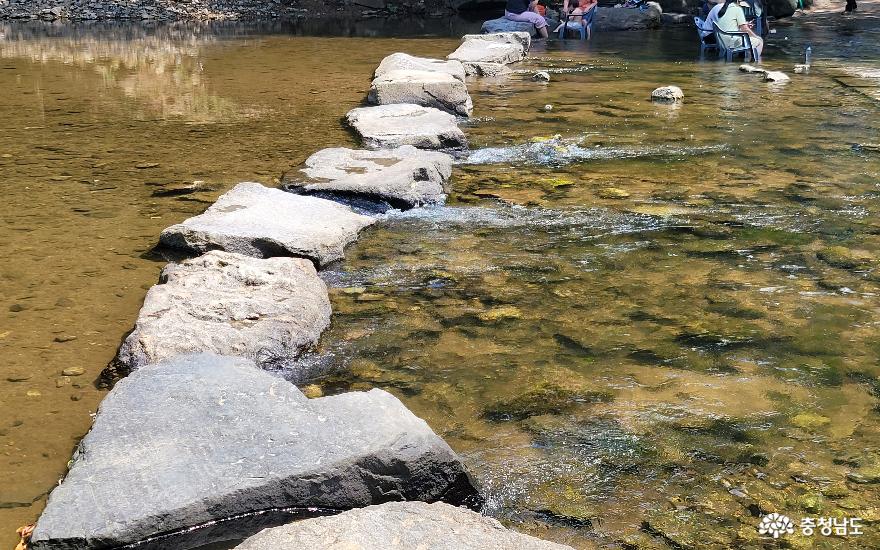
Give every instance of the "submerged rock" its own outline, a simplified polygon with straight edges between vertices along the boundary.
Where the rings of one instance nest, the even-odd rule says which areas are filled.
[[[445,197],[445,184],[451,174],[452,158],[444,153],[419,150],[409,144],[398,148],[372,151],[341,148],[330,148],[317,152],[307,159],[301,172],[309,181],[285,180],[285,188],[300,193],[314,193],[351,194],[384,200],[394,205],[408,208],[420,205],[442,203]]]
[[[684,96],[683,91],[678,86],[663,86],[652,91],[651,97],[653,101],[660,102],[668,102],[670,103],[683,101]]]
[[[416,57],[405,53],[398,52],[390,55],[384,58],[374,73],[374,77],[379,77],[392,71],[401,70],[413,70],[446,73],[460,81],[464,81],[465,77],[465,70],[462,64],[458,61]]]
[[[318,276],[311,261],[299,258],[281,258],[259,259],[221,251],[212,251],[202,256],[166,266],[162,272],[159,285],[152,287],[147,294],[134,330],[124,341],[117,355],[117,367],[128,371],[181,354],[205,352],[249,358],[264,368],[283,368],[289,372],[300,352],[316,343],[322,332],[329,326],[331,311],[326,285]],[[293,376],[294,383],[305,377]]]
[[[234,550],[309,550],[326,547],[366,550],[413,549],[429,548],[439,550],[572,550],[569,546],[553,543],[505,529],[498,521],[467,510],[441,503],[429,504],[421,502],[395,502],[350,511],[334,516],[310,519],[266,530],[244,541]]]
[[[387,71],[375,77],[372,82],[368,97],[369,102],[376,105],[384,105],[405,103],[437,108],[453,114],[468,116],[472,113],[473,105],[471,98],[463,81],[445,72],[409,69],[397,69]]]
[[[256,257],[298,256],[310,259],[320,266],[342,258],[344,247],[355,240],[360,230],[375,222],[374,218],[357,214],[346,206],[324,199],[294,195],[280,190],[267,188],[258,183],[244,182],[223,195],[206,212],[165,229],[160,235],[160,244],[167,247],[188,250],[200,253],[218,249]]]
[[[508,64],[523,60],[530,49],[531,38],[528,33],[520,32],[505,32],[499,33],[476,35],[465,35],[462,39],[462,43],[453,53],[449,54],[448,59],[461,61],[463,63],[491,63]]]
[[[139,369],[118,383],[101,404],[92,429],[81,442],[64,482],[53,490],[31,540],[32,550],[113,548],[243,514],[279,508],[316,508],[342,510],[397,500],[442,500],[456,505],[480,500],[456,454],[420,419],[416,417],[393,396],[379,389],[308,400],[295,386],[260,369],[248,360],[204,354],[179,357]],[[167,548],[190,548],[181,537],[167,541]]]
[[[459,128],[455,116],[438,109],[411,104],[394,104],[352,109],[347,115],[347,121],[361,136],[365,147],[373,149],[410,145],[420,148],[434,149],[443,148],[467,148],[467,142],[464,132]]]

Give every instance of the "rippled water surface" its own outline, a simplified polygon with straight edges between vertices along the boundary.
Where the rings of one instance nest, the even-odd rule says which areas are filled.
[[[592,42],[538,45],[520,75],[471,82],[476,117],[466,123],[472,153],[457,160],[448,207],[390,214],[349,249],[346,261],[323,273],[333,288],[334,323],[317,352],[303,359],[335,366],[341,373],[315,382],[325,394],[380,386],[392,392],[460,452],[488,495],[487,512],[518,529],[579,547],[721,547],[758,545],[757,517],[771,509],[795,517],[864,517],[865,536],[846,539],[848,547],[880,547],[880,468],[878,298],[880,135],[880,37],[875,26],[807,21],[780,28],[767,50],[765,65],[790,71],[807,41],[813,44],[816,67],[785,85],[769,85],[729,64],[697,60],[690,29],[597,35]],[[0,269],[2,373],[0,380],[0,545],[10,546],[14,527],[35,519],[103,394],[92,384],[133,322],[145,292],[163,264],[149,254],[162,228],[199,212],[238,180],[275,184],[282,173],[322,147],[355,144],[339,117],[364,99],[372,69],[393,50],[439,57],[455,48],[455,38],[314,38],[291,35],[290,29],[118,27],[79,29],[6,25],[0,28],[0,181],[5,194]],[[666,83],[683,87],[687,101],[673,107],[646,102],[652,88]],[[537,68],[551,71],[550,84],[530,81]],[[833,537],[813,540],[831,548],[843,542]],[[457,35],[468,28],[462,22],[444,28]],[[85,374],[62,376],[72,366]]]

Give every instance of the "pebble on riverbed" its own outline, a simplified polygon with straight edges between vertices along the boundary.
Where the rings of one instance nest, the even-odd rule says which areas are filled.
[[[545,71],[539,71],[532,76],[532,80],[537,81],[545,82],[549,82],[551,78],[549,73]]]

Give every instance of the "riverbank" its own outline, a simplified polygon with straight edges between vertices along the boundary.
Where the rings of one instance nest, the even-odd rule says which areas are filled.
[[[75,21],[121,20],[166,21],[195,20],[199,21],[222,20],[260,20],[321,17],[340,15],[367,17],[383,15],[438,17],[448,15],[454,11],[446,5],[427,5],[421,1],[405,2],[386,7],[384,2],[373,0],[354,2],[343,0],[330,0],[326,2],[311,0],[184,0],[78,0],[71,2],[55,0],[0,0],[0,19],[22,20],[35,19],[50,21],[62,20]]]

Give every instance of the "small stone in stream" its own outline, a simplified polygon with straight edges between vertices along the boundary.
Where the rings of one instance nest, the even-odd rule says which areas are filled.
[[[553,107],[554,106],[550,104],[546,104],[543,108],[544,112],[548,112],[552,111]]]
[[[54,337],[54,342],[61,343],[72,341],[77,339],[77,336],[64,334],[62,334]]]
[[[537,81],[549,82],[551,78],[549,73],[545,71],[541,71],[536,73],[532,76],[532,80]]]
[[[797,74],[803,74],[809,72],[810,66],[811,65],[801,64],[796,64],[794,67],[794,72]]]
[[[9,382],[21,382],[26,381],[32,378],[34,374],[28,373],[14,373],[7,376],[6,380]]]
[[[543,540],[507,529],[496,520],[468,510],[442,503],[406,502],[391,502],[352,510],[337,515],[308,519],[264,530],[236,546],[234,550],[305,550],[331,547],[338,549],[365,550],[416,549],[455,550],[572,550],[571,547]]]
[[[786,82],[790,80],[790,77],[784,73],[779,71],[769,71],[764,74],[764,80],[768,82]]]
[[[365,287],[346,287],[341,290],[345,294],[353,295],[362,294],[367,291]]]
[[[79,376],[85,374],[86,370],[82,367],[74,366],[73,367],[69,367],[62,369],[62,376]]]
[[[831,423],[831,419],[824,416],[809,412],[805,412],[794,416],[791,420],[792,424],[808,431],[813,431],[823,427]]]
[[[74,305],[74,302],[70,299],[65,297],[61,297],[63,298],[59,298],[55,303],[55,306],[60,307],[70,307]]]
[[[682,101],[684,97],[683,91],[678,86],[664,86],[654,89],[651,95],[652,101],[661,102],[673,103]]]
[[[743,64],[739,66],[739,70],[743,72],[750,73],[756,73],[765,74],[767,71],[749,64]]]
[[[34,397],[39,397],[43,394],[38,390],[29,390],[26,392],[26,396],[36,398]]]
[[[147,169],[157,167],[159,166],[159,163],[140,163],[134,166],[138,169]]]
[[[302,391],[305,396],[310,399],[319,398],[323,396],[323,391],[320,385],[315,384],[311,384],[302,388]]]
[[[12,312],[20,312],[26,309],[26,306],[22,304],[17,303],[10,306],[9,307],[9,311]]]
[[[600,189],[597,194],[600,198],[609,199],[622,199],[630,197],[630,193],[622,189],[611,187]]]

